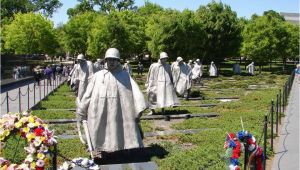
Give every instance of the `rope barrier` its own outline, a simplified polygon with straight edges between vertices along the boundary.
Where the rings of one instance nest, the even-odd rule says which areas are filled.
[[[15,99],[12,99],[12,98],[8,96],[9,100],[12,101],[16,101],[18,99],[19,95],[18,93]]]
[[[26,96],[28,92],[28,89],[25,93],[24,95],[21,90],[20,91],[21,96]]]
[[[4,103],[7,99],[7,98],[6,96],[1,104],[2,106]]]

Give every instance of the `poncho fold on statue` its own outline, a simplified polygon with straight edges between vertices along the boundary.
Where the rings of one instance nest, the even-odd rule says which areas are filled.
[[[149,108],[152,109],[170,107],[179,104],[179,101],[174,90],[174,87],[172,81],[172,75],[170,65],[166,64],[162,64],[159,59],[158,63],[155,63],[150,66],[146,84],[147,91],[149,103]]]
[[[191,71],[187,65],[187,64],[184,63],[180,64],[178,62],[174,62],[171,69],[172,71],[173,80],[176,91],[179,95],[183,95],[187,90],[191,88]]]
[[[93,149],[99,149],[103,151],[115,151],[119,150],[143,147],[141,136],[138,126],[135,120],[140,115],[137,115],[146,108],[144,97],[138,86],[125,70],[124,72],[121,67],[112,72],[105,69],[95,73],[87,88],[86,92],[83,97],[77,110],[77,113],[83,117],[87,116],[87,122]]]

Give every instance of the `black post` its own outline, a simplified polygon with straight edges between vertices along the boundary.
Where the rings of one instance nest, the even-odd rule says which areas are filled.
[[[19,94],[18,92],[19,96],[19,113],[21,113],[21,92],[19,87]]]
[[[36,102],[35,95],[36,91],[35,93],[36,84],[35,83],[33,87],[34,91],[33,89],[34,93],[34,106]]]
[[[7,114],[9,111],[9,101],[8,90],[6,93],[6,98],[7,102],[6,100],[7,104]]]
[[[276,98],[277,96],[276,101],[276,134],[278,134],[278,114],[279,110],[278,109],[279,103],[278,98],[279,100],[279,96],[277,93],[277,95]]]
[[[271,147],[270,149],[272,152],[273,148],[273,134],[274,136],[273,127],[273,123],[274,109],[274,102],[272,98],[271,105],[271,126],[270,124],[271,128]]]
[[[46,84],[45,83],[45,78],[44,81],[44,98],[45,96],[45,88]]]
[[[245,144],[244,149],[245,150],[244,155],[244,170],[247,170],[248,158],[248,148],[247,144]]]
[[[266,170],[266,164],[267,154],[266,150],[267,144],[267,129],[268,119],[266,114],[264,118],[265,119],[264,124],[264,151],[263,149],[264,154],[264,158],[263,162],[264,170]]]
[[[282,114],[284,114],[284,107],[285,93],[285,88],[283,88],[283,92],[281,93],[283,93],[282,98]]]
[[[29,96],[30,98],[29,93],[29,84],[27,87],[27,93],[28,91],[27,98],[28,96],[27,100],[28,99],[27,105],[28,103],[28,111],[30,107],[29,106],[30,104],[29,99],[30,99]]]
[[[52,157],[53,169],[56,170],[57,168],[57,144],[55,144],[54,146],[53,159]]]
[[[281,117],[282,109],[281,102],[282,104],[281,100],[282,96],[281,95],[281,88],[279,91],[279,122],[281,125]]]
[[[48,92],[49,82],[47,78],[47,80],[47,94],[48,96]],[[51,83],[51,78],[50,81]],[[52,83],[51,84],[52,86]]]
[[[39,98],[40,100],[38,101],[41,101],[41,88],[39,84]]]

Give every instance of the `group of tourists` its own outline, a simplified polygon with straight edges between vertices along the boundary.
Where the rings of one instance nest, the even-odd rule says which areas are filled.
[[[27,66],[15,66],[13,69],[13,77],[15,80],[19,80],[18,79],[26,77],[30,72],[29,67]]]
[[[52,80],[56,80],[57,77],[60,81],[62,77],[68,77],[69,74],[72,68],[73,67],[61,64],[51,64],[53,65],[48,65],[45,67],[43,67],[39,65],[35,66],[32,70],[33,75],[35,82],[39,85],[42,78],[44,78],[47,80],[47,84],[50,85],[52,85]]]

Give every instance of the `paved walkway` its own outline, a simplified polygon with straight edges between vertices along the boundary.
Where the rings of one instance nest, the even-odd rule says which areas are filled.
[[[52,81],[51,87],[49,82],[47,86],[47,80],[41,80],[40,86],[36,85],[35,87],[33,82],[14,89],[1,93],[0,103],[1,105],[1,111],[0,116],[7,113],[7,111],[11,112],[15,113],[13,112],[25,111],[32,107],[37,103],[44,98],[52,91],[61,83],[63,82],[63,78],[59,83],[58,79],[55,83]],[[7,106],[7,93],[8,95],[8,109]],[[20,90],[20,96],[19,93],[19,88]],[[21,102],[18,101],[20,100]]]
[[[275,157],[273,161],[272,170],[299,170],[300,166],[299,165],[299,118],[300,110],[299,108],[300,102],[299,98],[300,94],[300,82],[298,82],[295,77],[292,87],[290,95],[288,102],[288,105],[285,112],[286,116],[283,122],[281,131],[280,132],[280,140],[278,145],[278,150],[279,151],[275,152]]]

